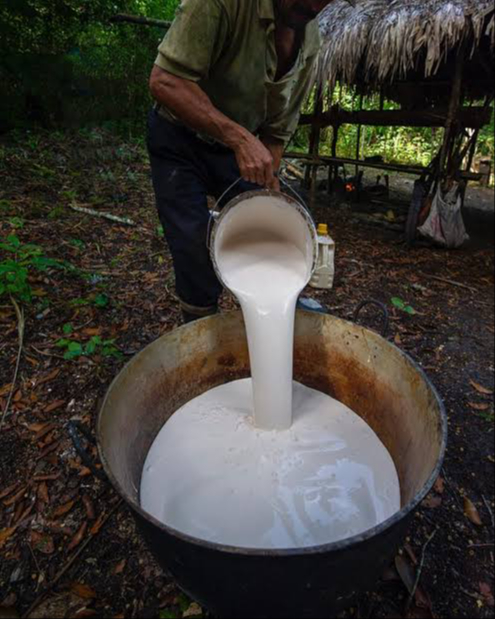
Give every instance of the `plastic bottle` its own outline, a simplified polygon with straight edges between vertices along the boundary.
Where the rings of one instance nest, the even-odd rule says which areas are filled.
[[[317,229],[318,235],[318,257],[316,267],[312,278],[310,282],[310,286],[317,289],[329,290],[333,289],[335,273],[335,243],[329,234],[328,226],[325,224],[320,224]]]

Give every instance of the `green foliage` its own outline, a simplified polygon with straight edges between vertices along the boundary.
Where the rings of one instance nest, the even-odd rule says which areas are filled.
[[[0,250],[5,251],[6,258],[0,262],[0,299],[4,296],[11,296],[21,302],[32,302],[32,289],[28,281],[30,270],[45,271],[52,269],[66,269],[71,266],[69,264],[46,257],[42,247],[32,244],[23,244],[16,235],[9,235],[6,240],[0,242]]]
[[[8,221],[11,226],[16,229],[20,229],[24,228],[25,223],[23,219],[19,217],[13,217],[8,219]]]
[[[365,126],[361,131],[360,158],[380,156],[388,163],[399,163],[413,165],[428,166],[440,149],[443,137],[443,130],[439,128],[389,127],[371,127]],[[357,152],[358,126],[344,125],[339,129],[338,156],[355,159]],[[478,156],[495,159],[495,123],[492,115],[492,123],[481,131],[478,144]],[[337,104],[346,110],[357,110],[359,106],[358,96],[348,87],[337,88],[332,104]],[[298,152],[308,152],[310,136],[310,126],[305,126],[298,129],[289,148]],[[322,131],[320,146],[320,152],[325,155],[331,155],[333,135],[333,129],[327,128]],[[363,98],[363,110],[377,110],[380,106],[379,94]],[[314,112],[314,91],[305,104],[303,112],[308,114]],[[398,105],[391,101],[384,100],[384,110],[398,109]],[[475,105],[483,105],[479,102]]]
[[[64,357],[67,360],[72,360],[84,356],[91,356],[95,354],[98,354],[106,358],[115,358],[121,360],[124,356],[115,344],[115,339],[104,340],[99,336],[93,336],[85,345],[77,341],[64,338],[59,340],[56,344],[57,347],[65,350]]]
[[[410,315],[414,315],[417,313],[415,309],[400,298],[396,297],[395,297],[391,299],[391,301],[392,305],[398,309],[405,312]]]
[[[146,28],[125,24],[110,24],[110,18],[118,12],[169,20],[173,18],[179,0],[120,0],[117,4],[111,0],[4,0],[0,6],[0,40],[2,96],[0,100],[0,125],[17,126],[35,121],[46,126],[63,125],[127,121],[121,128],[129,130],[129,117],[142,128],[146,110],[150,104],[146,80],[156,55],[156,49],[164,33],[162,28]],[[34,142],[29,148],[36,149]]]

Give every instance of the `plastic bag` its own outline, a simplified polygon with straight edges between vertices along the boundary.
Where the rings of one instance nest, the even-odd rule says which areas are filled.
[[[424,225],[419,228],[419,232],[424,236],[448,248],[459,248],[470,239],[466,230],[462,214],[462,198],[458,187],[456,187],[444,196],[440,188],[433,201],[430,214]]]

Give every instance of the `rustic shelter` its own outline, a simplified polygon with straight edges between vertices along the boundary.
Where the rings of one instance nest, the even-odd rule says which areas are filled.
[[[470,171],[480,129],[489,122],[494,92],[493,69],[495,45],[495,8],[493,0],[357,0],[354,8],[344,0],[334,0],[323,13],[320,20],[324,42],[317,74],[318,94],[314,113],[302,117],[301,124],[312,126],[310,152],[304,158],[313,170],[313,180],[315,185],[317,163],[329,166],[331,177],[340,163],[409,172],[430,178],[430,187],[442,180],[463,181],[477,179]],[[396,126],[445,127],[442,149],[429,168],[413,167],[361,160],[358,141],[356,160],[337,158],[338,132],[343,124],[362,126]],[[333,96],[337,84],[351,87],[361,102],[360,109],[349,111],[340,107]],[[334,137],[331,157],[319,157],[320,130],[332,126]],[[363,96],[380,93],[380,105],[374,110],[362,110]],[[384,100],[395,101],[397,109],[384,109]]]

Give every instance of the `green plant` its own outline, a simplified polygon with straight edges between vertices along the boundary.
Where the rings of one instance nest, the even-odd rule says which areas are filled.
[[[56,346],[65,350],[64,359],[69,360],[84,356],[90,356],[94,354],[99,354],[104,357],[110,358],[123,359],[123,354],[122,353],[115,344],[115,339],[104,340],[99,336],[94,336],[85,344],[72,340],[64,338],[59,340],[56,344]]]
[[[51,268],[63,269],[68,268],[66,264],[59,261],[46,257],[42,247],[32,244],[23,244],[16,235],[10,235],[6,240],[0,243],[0,249],[6,252],[8,257],[4,260],[0,262],[0,298],[3,296],[11,296],[19,301],[28,302],[32,301],[32,290],[28,280],[29,276],[30,270],[46,271]]]
[[[400,298],[396,297],[395,297],[391,299],[391,301],[393,306],[410,315],[414,315],[417,313],[415,309]]]
[[[50,210],[50,211],[48,215],[48,219],[52,221],[56,220],[61,219],[66,212],[66,209],[62,206],[57,206]]]
[[[23,219],[19,217],[13,217],[8,219],[9,223],[13,228],[20,229],[24,228],[25,223]]]

